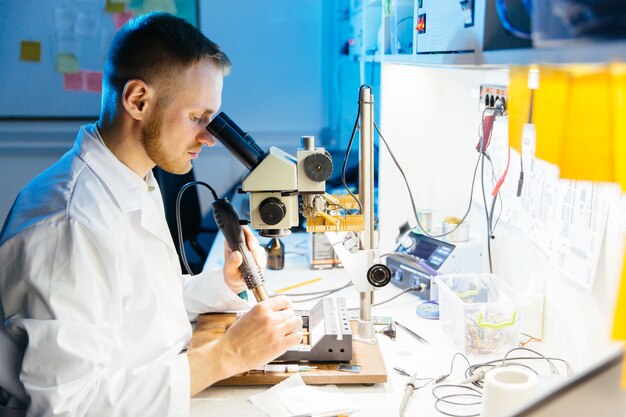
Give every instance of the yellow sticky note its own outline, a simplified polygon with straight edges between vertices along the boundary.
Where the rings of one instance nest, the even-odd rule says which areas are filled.
[[[41,43],[36,41],[21,41],[20,46],[20,60],[26,61],[37,62],[41,62]]]
[[[615,181],[621,185],[623,191],[626,191],[626,63],[617,63],[611,65],[611,82],[612,104],[614,148],[613,158],[614,156]]]
[[[76,73],[79,69],[79,65],[78,60],[76,56],[72,54],[60,54],[57,56],[56,67],[56,71],[59,73]]]
[[[509,130],[509,142],[511,147],[521,153],[521,140],[523,125],[527,123],[529,108],[530,92],[527,86],[528,72],[528,67],[510,66],[508,92],[509,99],[507,103],[507,108],[509,115],[509,120],[508,124]]]
[[[539,87],[534,94],[533,122],[536,129],[536,157],[554,164],[560,165],[561,161],[566,124],[568,121],[566,112],[570,93],[570,75],[565,69],[542,66],[539,70]]]
[[[613,159],[612,113],[611,106],[610,77],[608,67],[597,68],[587,67],[574,68],[570,69],[570,85],[566,110],[566,120],[562,148],[562,155],[560,164],[561,176],[565,178],[598,181],[612,181],[614,176]]]
[[[620,288],[618,294],[617,304],[615,314],[613,328],[613,338],[617,340],[622,340],[626,341],[626,255],[624,258],[624,266],[622,269],[622,275],[621,279]]]
[[[126,4],[124,3],[115,2],[112,0],[106,0],[105,11],[109,13],[121,13],[125,11]]]

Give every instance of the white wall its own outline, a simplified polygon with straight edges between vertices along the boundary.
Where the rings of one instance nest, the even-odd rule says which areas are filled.
[[[0,223],[3,223],[18,192],[33,178],[53,163],[62,155],[72,147],[80,125],[93,122],[89,120],[78,120],[74,121],[0,121]],[[208,183],[215,188],[219,195],[228,190],[243,174],[245,169],[222,145],[217,145],[213,148],[204,150],[194,164],[194,171],[197,179]],[[212,201],[204,197],[201,201],[203,212],[207,211]],[[284,141],[284,137],[277,138]]]
[[[233,63],[232,73],[225,79],[222,108],[236,123],[256,137],[263,134],[269,137],[273,134],[290,133],[296,145],[301,135],[320,135],[322,128],[327,126],[328,117],[325,99],[328,92],[327,75],[329,54],[325,30],[327,23],[324,2],[317,0],[275,0],[270,3],[251,0],[235,0],[229,1],[205,0],[200,2],[200,27],[204,34],[222,47]]]
[[[475,149],[481,115],[478,106],[478,90],[481,83],[508,84],[508,73],[503,70],[438,68],[385,64],[383,68],[382,89],[381,129],[409,179],[418,208],[435,208],[438,220],[447,215],[461,217],[467,205],[473,168],[478,155]],[[526,234],[501,220],[493,241],[494,272],[509,282],[519,291],[523,291],[531,274],[542,272],[549,277],[546,290],[546,304],[547,308],[544,338],[555,350],[577,365],[588,363],[611,347],[610,334],[616,298],[622,250],[619,239],[606,238],[602,248],[596,279],[590,291],[580,287],[550,265],[548,256],[528,238]],[[385,150],[382,152],[379,195],[382,252],[392,249],[398,226],[408,219],[412,219],[410,204],[403,181]],[[486,226],[482,207],[475,203],[470,218],[472,235],[484,238]],[[507,181],[517,181],[518,172],[510,172]],[[474,196],[481,190],[478,184]]]

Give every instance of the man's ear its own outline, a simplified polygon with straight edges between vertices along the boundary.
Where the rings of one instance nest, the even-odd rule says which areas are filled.
[[[138,79],[131,79],[124,86],[122,97],[122,103],[127,113],[136,120],[141,120],[145,119],[146,115],[155,104],[156,95],[153,89],[143,81]]]

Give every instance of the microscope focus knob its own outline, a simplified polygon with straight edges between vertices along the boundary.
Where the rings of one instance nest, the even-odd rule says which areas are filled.
[[[269,197],[261,202],[259,206],[259,214],[263,222],[268,225],[276,225],[285,217],[286,213],[286,208],[283,202],[279,199],[275,197]]]
[[[382,287],[386,285],[390,282],[392,275],[391,271],[386,265],[382,264],[376,264],[371,266],[367,272],[367,279],[370,284],[375,287]]]
[[[328,151],[323,153],[317,153],[307,156],[303,161],[305,174],[311,181],[320,182],[327,180],[331,176],[333,167],[332,159]]]

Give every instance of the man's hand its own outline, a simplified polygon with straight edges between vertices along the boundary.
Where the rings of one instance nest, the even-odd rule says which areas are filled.
[[[191,379],[190,386],[192,396],[218,381],[255,368],[259,368],[278,357],[289,348],[302,341],[302,318],[294,313],[291,303],[286,297],[280,296],[257,303],[251,310],[232,325],[221,338],[188,352]]]
[[[224,251],[224,259],[225,259],[223,271],[224,275],[224,279],[229,288],[235,293],[239,293],[247,289],[246,285],[242,277],[239,267],[242,263],[243,259],[241,253],[238,251],[233,251],[230,247],[227,242],[225,242]],[[265,251],[259,244],[258,240],[247,226],[242,226],[246,238],[246,242],[248,247],[252,253],[258,266],[262,269],[264,269],[266,264],[266,256]]]
[[[256,304],[253,308],[228,329],[221,340],[224,344],[224,358],[232,360],[233,372],[240,373],[255,368],[261,367],[282,354],[290,347],[302,342],[302,318],[294,313],[291,302],[285,296],[278,296]]]

